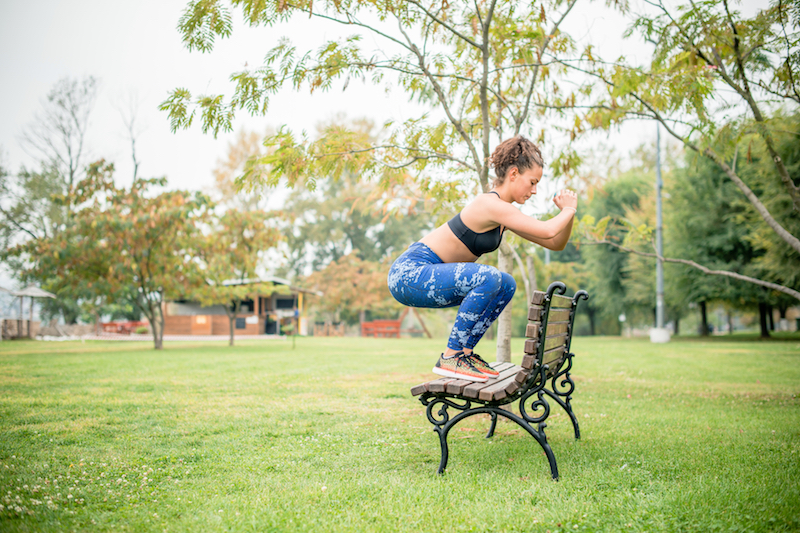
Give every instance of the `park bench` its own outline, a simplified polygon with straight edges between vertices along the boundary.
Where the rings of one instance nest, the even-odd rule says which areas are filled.
[[[575,386],[570,374],[574,355],[570,350],[574,319],[578,301],[589,297],[587,291],[579,291],[571,298],[563,296],[567,288],[562,282],[553,282],[545,292],[534,291],[529,309],[523,357],[520,366],[509,363],[491,363],[500,375],[483,383],[447,378],[440,378],[411,388],[412,396],[417,396],[426,409],[427,417],[440,439],[441,457],[438,473],[442,474],[447,466],[449,453],[447,439],[450,430],[463,419],[480,414],[491,415],[490,427],[486,437],[492,438],[499,415],[517,423],[537,441],[547,455],[553,479],[559,479],[556,460],[545,434],[546,421],[550,413],[550,400],[560,405],[571,418],[576,440],[580,438],[579,425],[570,403]],[[520,415],[513,413],[507,406],[517,401]],[[448,407],[461,412],[451,418]]]
[[[361,336],[366,337],[379,337],[400,338],[401,320],[373,320],[375,321],[361,323]]]

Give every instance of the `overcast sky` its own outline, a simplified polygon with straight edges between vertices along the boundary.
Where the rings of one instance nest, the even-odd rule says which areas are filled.
[[[301,48],[314,47],[326,37],[336,37],[338,28],[302,17],[285,26],[252,30],[239,24],[239,12],[235,16],[237,26],[232,39],[221,41],[210,55],[186,51],[175,27],[187,0],[139,0],[135,1],[101,0],[0,0],[0,118],[0,148],[4,165],[14,170],[35,161],[19,142],[20,133],[31,122],[50,88],[62,77],[96,76],[101,82],[97,105],[92,115],[88,144],[92,156],[115,162],[118,181],[129,181],[132,171],[130,152],[119,110],[133,100],[139,103],[138,119],[146,128],[136,141],[142,176],[166,175],[172,187],[198,188],[211,184],[214,163],[224,155],[232,134],[221,134],[219,140],[201,133],[198,127],[172,134],[166,114],[156,109],[174,87],[186,87],[195,94],[227,90],[229,74],[248,64],[260,64],[265,52],[282,36],[287,36]],[[295,129],[312,130],[317,123],[341,112],[352,118],[366,116],[381,124],[386,119],[408,119],[409,106],[401,92],[386,93],[379,87],[352,82],[345,93],[337,88],[328,93],[284,93],[274,98],[268,117],[238,119],[236,126],[261,131],[285,123]],[[569,15],[577,36],[586,41],[591,38],[620,53],[624,49],[619,37],[623,29],[618,16],[602,8],[601,2],[587,3]]]
[[[198,189],[213,183],[211,172],[217,160],[224,156],[234,133],[223,134],[217,139],[201,133],[197,125],[188,131],[170,132],[167,115],[157,109],[172,88],[184,87],[196,94],[230,91],[229,75],[246,65],[259,65],[266,51],[285,35],[301,49],[313,49],[325,39],[343,35],[341,27],[298,16],[290,24],[269,28],[248,29],[240,23],[240,11],[234,14],[236,25],[232,39],[219,41],[213,53],[188,52],[183,46],[176,26],[187,0],[0,0],[0,159],[12,172],[35,161],[19,142],[20,133],[30,124],[49,90],[59,78],[93,76],[100,80],[99,98],[92,115],[88,143],[92,158],[102,157],[115,163],[119,183],[129,182],[132,175],[129,145],[119,110],[138,101],[138,121],[144,128],[137,141],[137,152],[142,176],[167,176],[171,187]],[[379,124],[388,119],[401,120],[409,117],[411,108],[400,91],[385,93],[381,87],[353,82],[344,93],[338,88],[327,93],[285,92],[274,97],[267,117],[253,118],[241,113],[235,127],[261,131],[287,123],[292,129],[312,131],[316,124],[342,112],[350,118],[367,117]],[[627,56],[644,60],[649,48],[637,39],[621,40],[626,21],[600,1],[582,0],[568,17],[565,27],[583,46],[591,41],[601,49],[604,57]],[[625,152],[643,142],[654,142],[654,125],[638,123],[603,139]],[[747,0],[745,12],[767,4],[766,0]],[[365,41],[365,46],[377,48],[380,43]],[[600,140],[607,135],[597,134],[594,138]]]

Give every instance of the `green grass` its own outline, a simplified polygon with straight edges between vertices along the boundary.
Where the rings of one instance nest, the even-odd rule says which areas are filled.
[[[561,481],[551,481],[546,458],[534,440],[510,422],[501,423],[494,439],[483,439],[489,420],[479,416],[467,420],[452,431],[447,475],[436,476],[440,446],[419,402],[409,395],[409,387],[426,380],[442,341],[299,338],[293,351],[290,341],[241,342],[234,348],[212,343],[168,343],[164,352],[153,351],[148,343],[4,342],[0,349],[0,531],[683,531],[799,531],[800,517],[800,338],[774,342],[681,339],[666,345],[652,345],[648,341],[585,337],[574,340],[576,390],[573,403],[581,423],[582,440],[574,441],[568,417],[556,410],[548,421],[548,437],[557,458]],[[480,352],[490,360],[494,351],[486,346]],[[521,353],[522,340],[514,340],[515,353]]]

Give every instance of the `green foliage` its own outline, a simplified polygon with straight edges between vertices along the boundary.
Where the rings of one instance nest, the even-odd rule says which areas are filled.
[[[431,198],[446,202],[456,200],[475,188],[459,189],[452,184],[469,175],[482,190],[488,186],[489,136],[504,137],[525,131],[536,108],[537,113],[573,97],[545,87],[561,69],[543,64],[543,53],[564,54],[573,50],[571,38],[559,30],[560,23],[576,2],[550,1],[536,5],[506,3],[474,4],[470,2],[372,1],[304,1],[289,3],[279,0],[256,2],[234,0],[230,2],[193,1],[188,4],[178,27],[189,50],[211,51],[217,39],[231,36],[231,13],[240,8],[246,24],[253,27],[276,27],[293,15],[313,17],[353,30],[349,36],[327,41],[317,50],[299,50],[290,40],[282,39],[265,54],[264,64],[231,74],[236,88],[231,96],[216,95],[193,96],[187,89],[176,89],[160,108],[169,114],[173,130],[191,126],[196,114],[201,116],[203,131],[217,132],[230,129],[236,112],[243,110],[252,115],[266,115],[272,96],[285,86],[311,94],[341,86],[346,89],[351,80],[362,80],[387,87],[398,86],[414,101],[433,111],[397,124],[386,124],[382,139],[367,139],[355,128],[332,127],[315,140],[295,135],[286,125],[265,140],[268,154],[252,160],[238,183],[246,190],[274,185],[284,178],[290,186],[300,184],[313,188],[319,176],[339,177],[348,172],[379,183],[385,188],[412,177]],[[570,172],[579,162],[574,154],[568,154],[557,170]],[[377,39],[381,46],[377,51],[367,48]]]
[[[163,179],[136,179],[129,189],[117,188],[113,181],[113,165],[100,161],[89,166],[85,178],[79,181],[68,193],[55,198],[59,204],[73,206],[71,224],[55,235],[26,242],[15,247],[9,253],[26,261],[29,267],[26,275],[39,279],[53,279],[50,288],[74,297],[80,296],[82,302],[96,310],[121,295],[125,299],[132,298],[138,308],[150,321],[156,347],[160,349],[163,332],[162,304],[165,294],[179,294],[192,280],[189,261],[198,218],[210,206],[203,194],[180,191],[151,192],[154,187],[162,188],[167,182]]]
[[[204,221],[208,227],[206,234],[194,236],[192,272],[193,280],[184,288],[183,297],[198,302],[205,307],[224,305],[230,324],[230,344],[233,345],[235,329],[233,323],[240,309],[241,301],[255,291],[270,289],[273,293],[285,290],[270,283],[254,284],[245,281],[256,277],[261,253],[274,246],[279,239],[279,231],[270,225],[270,215],[259,211],[243,211],[231,209],[219,216],[208,212]]]
[[[587,301],[588,307],[613,328],[608,332],[619,333],[617,317],[621,314],[632,314],[637,310],[641,313],[647,313],[646,309],[653,307],[654,290],[645,289],[639,284],[631,285],[631,273],[637,271],[629,255],[613,247],[600,245],[594,246],[588,243],[579,247],[587,269],[591,273],[587,285],[582,287],[589,291],[591,298]],[[588,214],[581,219],[581,223],[575,230],[576,237],[584,234],[587,227],[592,227],[594,239],[611,241],[620,244],[628,242],[637,234],[637,225],[631,222],[628,217],[641,208],[645,197],[652,191],[653,178],[637,169],[606,182],[593,190],[591,199],[583,210]],[[637,263],[639,267],[650,271],[654,282],[655,277],[653,264]],[[644,302],[639,297],[643,295],[648,295]]]
[[[393,210],[376,208],[376,200],[384,195],[380,189],[361,183],[354,177],[348,176],[338,181],[330,179],[321,181],[317,191],[298,190],[293,192],[284,206],[285,227],[284,231],[287,247],[288,270],[295,275],[301,275],[311,270],[319,270],[332,261],[336,261],[350,253],[366,261],[377,262],[400,253],[411,243],[419,239],[425,230],[431,227],[430,216],[415,196],[397,187],[392,194]]]
[[[748,233],[753,225],[775,234],[781,243],[780,251],[790,247],[778,263],[776,254],[760,263],[772,265],[751,277],[765,276],[790,292],[792,283],[781,270],[797,271],[800,241],[796,223],[785,209],[786,202],[800,211],[800,180],[794,170],[790,171],[785,161],[793,156],[794,148],[780,139],[786,130],[782,124],[781,106],[795,116],[800,97],[798,81],[792,69],[800,55],[800,31],[796,25],[798,10],[796,3],[775,2],[748,18],[735,11],[729,2],[706,1],[681,4],[674,9],[661,3],[648,3],[657,13],[638,16],[626,35],[638,35],[657,46],[649,64],[643,67],[628,65],[624,57],[612,65],[589,56],[586,68],[575,67],[604,82],[600,93],[585,92],[594,109],[585,115],[585,126],[596,128],[608,128],[626,119],[648,117],[659,121],[669,133],[688,148],[711,161],[739,189],[724,188],[731,196],[724,201],[732,205],[744,197],[766,225],[751,217],[747,217]],[[753,144],[760,145],[759,170],[755,173],[736,163],[741,150],[747,144],[748,162]]]

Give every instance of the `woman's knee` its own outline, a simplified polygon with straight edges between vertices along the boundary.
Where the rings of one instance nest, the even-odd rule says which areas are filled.
[[[501,276],[500,288],[504,291],[511,297],[515,293],[517,286],[516,282],[513,276],[508,273],[504,272],[500,272]]]

